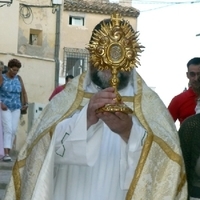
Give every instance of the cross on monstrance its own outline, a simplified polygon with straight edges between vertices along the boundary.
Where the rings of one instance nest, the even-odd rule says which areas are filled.
[[[96,111],[98,112],[124,112],[128,114],[133,112],[128,106],[123,103],[120,95],[117,90],[119,82],[118,74],[121,70],[121,72],[126,72],[131,71],[132,68],[137,66],[139,63],[137,59],[139,53],[143,51],[140,49],[144,47],[137,43],[138,34],[132,28],[128,21],[123,20],[119,12],[115,12],[111,15],[111,19],[109,23],[103,22],[100,30],[96,30],[92,37],[91,41],[87,48],[90,53],[90,61],[92,65],[100,70],[106,70],[110,69],[111,73],[112,73],[112,77],[110,81],[110,85],[115,88],[115,92],[117,95],[116,99],[116,104],[112,105],[108,104],[101,108]]]

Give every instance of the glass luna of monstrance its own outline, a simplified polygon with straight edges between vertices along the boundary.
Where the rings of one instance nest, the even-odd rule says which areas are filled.
[[[137,64],[141,65],[137,59],[139,55],[137,54],[142,52],[141,48],[144,46],[139,45],[138,40],[138,32],[134,31],[128,21],[123,20],[119,12],[114,12],[111,16],[111,20],[107,23],[103,22],[101,26],[100,30],[95,30],[93,33],[92,38],[89,45],[87,49],[89,50],[90,54],[90,60],[91,64],[99,70],[111,70],[112,77],[110,81],[110,85],[115,89],[116,97],[116,104],[107,104],[96,111],[97,112],[123,112],[129,114],[133,113],[132,109],[122,102],[122,98],[118,92],[117,89],[119,82],[118,74],[121,70],[121,72],[129,72],[133,67],[137,67]]]

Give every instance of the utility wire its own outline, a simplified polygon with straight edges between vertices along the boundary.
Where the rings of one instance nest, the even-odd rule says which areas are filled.
[[[20,7],[20,12],[19,10],[20,15],[24,22],[24,23],[29,24],[31,24],[33,20],[33,13],[31,7],[27,6],[28,5],[21,4]],[[26,19],[31,18],[28,20]]]
[[[129,3],[144,4],[172,4],[170,5],[179,4],[187,4],[200,3],[200,0],[192,1],[156,1],[148,0],[150,1],[146,0],[133,0],[131,1],[127,0],[119,3],[121,4],[125,3]],[[111,0],[110,2],[112,2]]]
[[[155,10],[165,8],[171,6],[176,5],[191,4],[200,3],[200,0],[192,1],[156,1],[148,0],[150,1],[146,0],[133,0],[132,2],[132,6],[134,4],[151,5],[154,5],[159,7],[156,7],[144,10],[140,10],[140,12],[146,12]],[[130,1],[126,0],[128,1],[124,1],[120,3],[122,5],[126,3],[130,3]],[[159,5],[163,5],[161,6],[157,6]]]
[[[200,0],[192,1],[170,1],[172,2],[168,1],[155,1],[141,0],[133,0],[132,3],[143,4],[168,4],[172,5],[177,4],[187,4],[200,3]],[[129,1],[125,2],[127,1],[124,2],[127,3],[131,1]]]
[[[168,7],[173,6],[174,5],[163,5],[165,6],[161,6],[149,9],[144,10],[140,10],[141,14],[143,12],[147,12],[156,10]]]
[[[200,3],[200,0],[194,1],[189,1],[173,2],[165,2],[161,1],[163,2],[159,1],[145,1],[139,0],[141,1],[134,0],[136,1],[132,1],[136,4],[144,4],[142,5],[147,4],[145,5],[150,4],[159,5],[159,4],[161,5],[162,3],[162,6],[152,8],[144,10],[140,10],[141,14],[143,12],[147,12],[156,10],[164,8],[171,6],[178,5],[189,4]]]

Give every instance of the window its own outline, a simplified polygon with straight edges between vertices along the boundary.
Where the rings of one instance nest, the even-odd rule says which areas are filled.
[[[69,19],[69,24],[71,25],[80,26],[84,26],[84,17],[76,17],[78,16],[74,17],[76,16],[70,16]]]
[[[81,74],[88,69],[88,65],[89,53],[86,49],[78,49],[68,48],[64,48],[64,74],[72,74],[74,77],[79,75]]]
[[[42,31],[41,30],[31,29],[30,28],[29,43],[31,45],[35,45],[42,46]]]

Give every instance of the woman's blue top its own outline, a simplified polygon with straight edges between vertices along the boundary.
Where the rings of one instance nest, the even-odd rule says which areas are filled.
[[[1,86],[0,87],[0,96],[1,102],[7,106],[7,108],[11,110],[12,111],[17,109],[21,109],[22,105],[21,106],[21,101],[20,97],[21,91],[22,90],[20,81],[18,76],[17,75],[13,78],[10,78],[5,75],[7,74],[2,74],[3,80],[3,82]]]

